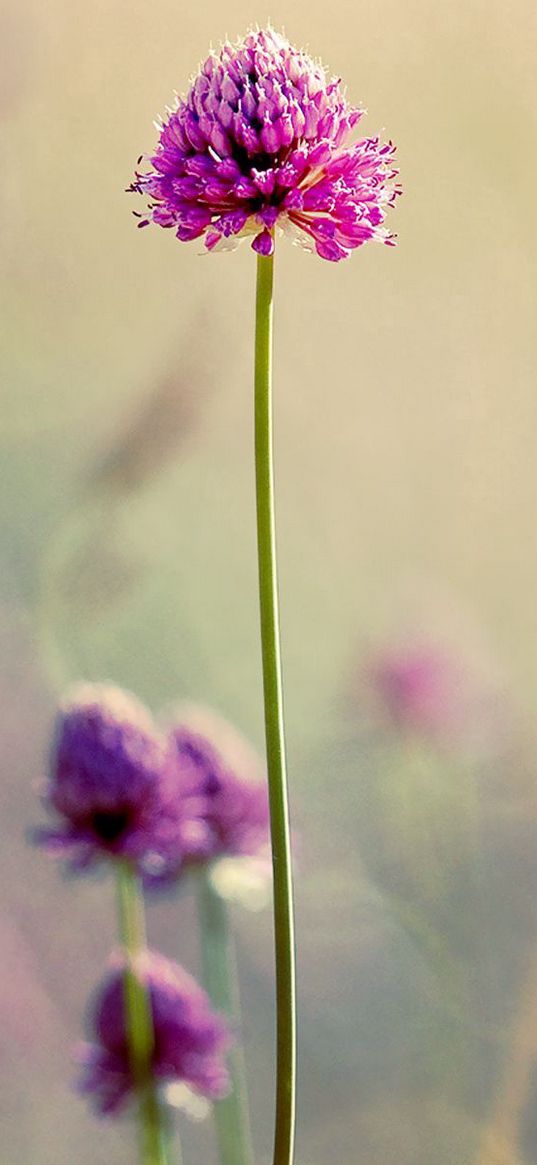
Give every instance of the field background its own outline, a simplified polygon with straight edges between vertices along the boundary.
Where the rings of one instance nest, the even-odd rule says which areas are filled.
[[[301,1023],[298,1165],[531,1165],[537,1161],[537,474],[535,150],[537,10],[528,0],[431,4],[424,0],[334,5],[274,0],[271,21],[345,79],[351,99],[369,108],[363,132],[383,131],[396,142],[405,193],[391,219],[399,248],[366,247],[345,264],[330,265],[283,243],[277,254],[276,426],[283,635],[293,819],[301,839],[297,895]],[[250,249],[208,258],[156,228],[137,233],[125,191],[138,155],[156,140],[152,119],[187,81],[210,44],[265,20],[269,11],[235,0],[183,8],[169,0],[80,4],[7,1],[0,14],[2,166],[0,201],[2,358],[0,535],[1,769],[0,1097],[2,1165],[133,1165],[130,1124],[103,1127],[71,1093],[71,1048],[82,1036],[84,1004],[114,941],[113,889],[104,878],[68,883],[26,840],[41,817],[34,786],[44,774],[55,701],[73,679],[110,679],[136,691],[156,712],[178,696],[214,705],[262,747],[254,524],[251,392],[254,262]],[[471,731],[448,741],[412,736],[378,715],[366,660],[399,638],[445,644],[487,698],[471,705]],[[270,913],[236,911],[257,1162],[268,1163],[271,1150],[273,1013]],[[150,938],[196,971],[198,960],[192,899],[151,906]],[[215,1162],[211,1129],[183,1124],[185,1162]]]

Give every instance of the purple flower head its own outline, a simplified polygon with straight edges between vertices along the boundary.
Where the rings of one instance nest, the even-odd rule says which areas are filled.
[[[151,1067],[153,1077],[160,1085],[183,1082],[197,1093],[210,1099],[219,1099],[228,1092],[229,1082],[225,1056],[232,1041],[228,1025],[223,1017],[213,1011],[207,994],[183,968],[155,952],[147,952],[136,968],[149,990],[154,1030],[154,1044]],[[124,964],[117,960],[99,990],[91,1014],[92,1043],[83,1045],[78,1056],[83,1068],[80,1091],[93,1096],[97,1109],[102,1113],[113,1113],[122,1108],[135,1086],[130,1064],[125,1019],[124,992]]]
[[[131,190],[150,198],[148,214],[138,222],[172,228],[182,242],[203,237],[207,250],[227,246],[243,236],[251,236],[253,249],[267,256],[273,252],[275,227],[288,228],[297,240],[324,259],[338,261],[370,239],[393,244],[394,238],[383,227],[387,209],[393,205],[400,188],[394,184],[393,144],[382,144],[378,137],[350,140],[363,111],[348,104],[339,80],[329,78],[321,65],[290,45],[282,35],[269,28],[251,32],[237,45],[226,44],[203,63],[184,99],[179,97],[160,124],[159,142],[154,155],[146,157],[152,168],[146,173],[137,172]]]
[[[426,740],[437,746],[460,749],[475,753],[488,752],[498,746],[506,726],[507,708],[498,679],[488,661],[471,652],[468,644],[458,646],[442,638],[418,634],[411,637],[399,638],[372,653],[366,667],[366,678],[381,718],[400,732]]]
[[[173,752],[157,730],[148,711],[131,695],[111,686],[84,684],[76,687],[67,697],[59,711],[51,757],[51,776],[45,791],[45,803],[60,819],[58,825],[38,831],[38,839],[52,851],[70,857],[75,867],[82,868],[100,857],[121,857],[137,862],[142,870],[157,867],[172,839],[180,838],[184,824],[182,808],[177,798]]]
[[[241,736],[225,721],[209,710],[194,706],[183,706],[169,735],[177,758],[178,779],[186,816],[192,822],[192,839],[183,843],[183,851],[170,852],[170,870],[178,872],[184,863],[207,862],[223,856],[256,856],[264,853],[269,841],[269,813],[267,788],[260,759]],[[187,823],[182,835],[184,840],[189,829]],[[200,820],[205,828],[200,830]]]
[[[385,652],[372,661],[371,678],[379,696],[392,719],[400,727],[428,735],[436,735],[452,720],[462,677],[455,662],[430,644],[416,643]]]

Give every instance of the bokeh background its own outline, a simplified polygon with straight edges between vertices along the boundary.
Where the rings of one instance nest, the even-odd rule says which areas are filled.
[[[27,843],[28,831],[42,818],[34,788],[43,773],[58,692],[73,679],[109,679],[133,689],[156,711],[179,696],[212,705],[263,747],[253,500],[252,413],[253,255],[246,245],[233,255],[206,257],[157,228],[137,233],[125,189],[138,156],[156,140],[152,119],[186,82],[209,45],[267,18],[347,80],[349,96],[370,110],[363,132],[382,130],[396,142],[405,193],[392,217],[399,248],[366,247],[345,264],[329,265],[283,243],[277,257],[276,434],[283,633],[293,820],[301,839],[297,894],[300,992],[299,1165],[504,1165],[537,1163],[537,534],[536,530],[535,151],[537,9],[527,0],[433,4],[420,0],[333,6],[320,3],[193,5],[135,0],[85,4],[7,0],[0,15],[2,166],[0,213],[3,356],[0,623],[2,670],[0,710],[1,771],[0,1158],[7,1165],[126,1165],[134,1160],[130,1124],[102,1126],[71,1093],[71,1047],[82,1036],[84,1004],[114,941],[114,901],[107,879],[70,882]],[[254,915],[236,910],[256,1157],[269,1162],[272,1130],[273,1002],[270,910]],[[151,906],[151,939],[196,971],[198,955],[192,900]],[[215,1162],[211,1127],[182,1124],[186,1161]]]

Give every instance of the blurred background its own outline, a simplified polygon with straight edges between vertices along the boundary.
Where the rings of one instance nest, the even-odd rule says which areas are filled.
[[[3,356],[0,617],[1,884],[0,1045],[1,1161],[8,1165],[127,1165],[133,1158],[130,1124],[101,1125],[71,1092],[73,1045],[82,1037],[85,1002],[115,940],[113,892],[106,878],[69,882],[26,839],[42,816],[34,790],[43,774],[58,693],[73,679],[110,679],[135,691],[155,712],[178,696],[212,705],[263,746],[253,498],[252,381],[254,258],[249,248],[209,258],[157,228],[137,233],[125,190],[139,154],[157,138],[152,122],[213,44],[267,18],[345,79],[350,99],[369,108],[363,133],[383,131],[397,143],[404,194],[388,224],[400,235],[397,250],[367,246],[346,263],[332,266],[282,242],[278,252],[275,356],[278,519],[292,816],[301,839],[297,894],[300,994],[299,1165],[511,1165],[537,1163],[537,626],[535,250],[534,220],[537,11],[528,1],[434,5],[418,0],[334,7],[315,1],[258,8],[241,0],[183,8],[134,0],[82,5],[5,1],[0,18],[3,166],[0,200]],[[271,913],[236,912],[257,1161],[269,1162],[272,1136],[273,985]],[[199,965],[192,901],[151,905],[150,939],[196,972]],[[211,1128],[184,1123],[185,1161],[216,1161]]]

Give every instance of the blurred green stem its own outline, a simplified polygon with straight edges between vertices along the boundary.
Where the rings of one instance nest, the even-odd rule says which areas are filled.
[[[289,1165],[293,1162],[296,1094],[296,1001],[293,892],[283,713],[275,533],[272,413],[272,353],[273,257],[258,255],[257,270],[255,355],[255,451],[258,557],[265,728],[270,808],[273,868],[277,1028],[276,1071],[276,1107],[273,1163],[277,1165]]]
[[[124,987],[126,1022],[132,1071],[139,1097],[140,1159],[143,1165],[167,1165],[163,1113],[151,1072],[151,1059],[154,1039],[152,1018],[149,994],[140,976],[140,963],[146,950],[145,920],[142,888],[138,876],[130,862],[118,862],[117,875],[120,936],[124,951],[126,963]]]
[[[204,870],[200,876],[198,900],[203,977],[205,987],[216,1009],[227,1015],[234,1029],[240,1028],[240,1005],[234,940],[231,932],[227,905],[212,887],[208,874]],[[232,1049],[229,1056],[231,1091],[229,1096],[215,1104],[215,1119],[220,1161],[221,1165],[252,1165],[253,1162],[244,1059],[241,1046],[239,1042]]]
[[[482,1134],[475,1165],[523,1165],[524,1153],[519,1143],[522,1138],[524,1114],[531,1096],[533,1078],[537,1056],[537,945],[530,952],[529,963],[519,994],[507,1047],[507,1054],[502,1077],[498,1085],[492,1112]]]

